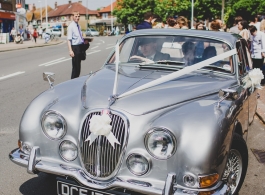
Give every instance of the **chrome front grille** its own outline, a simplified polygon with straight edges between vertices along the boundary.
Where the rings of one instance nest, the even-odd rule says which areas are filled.
[[[81,157],[83,162],[84,167],[91,177],[99,179],[108,179],[113,176],[119,167],[123,156],[128,134],[127,129],[127,125],[124,118],[116,114],[110,114],[111,120],[112,132],[118,141],[119,141],[120,145],[115,143],[115,150],[111,145],[105,136],[99,136],[89,147],[89,141],[84,142],[88,137],[91,133],[89,129],[89,121],[93,115],[100,115],[102,112],[93,112],[88,115],[85,120],[82,129],[81,133],[80,146]]]

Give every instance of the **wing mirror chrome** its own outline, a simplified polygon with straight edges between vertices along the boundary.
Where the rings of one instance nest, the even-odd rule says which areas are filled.
[[[226,99],[231,100],[236,100],[238,97],[238,92],[236,90],[230,89],[222,89],[219,91],[219,95],[220,101],[219,99],[217,107],[220,107],[220,103],[224,100]]]
[[[44,81],[48,81],[50,85],[51,90],[53,88],[53,84],[55,80],[55,74],[51,72],[45,72],[44,71],[43,76]]]

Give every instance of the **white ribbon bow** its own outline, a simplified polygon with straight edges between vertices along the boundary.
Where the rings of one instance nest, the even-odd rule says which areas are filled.
[[[102,135],[106,136],[107,139],[115,150],[115,143],[120,144],[118,140],[116,138],[111,131],[112,127],[110,124],[111,123],[111,119],[108,114],[103,114],[101,115],[93,115],[91,119],[90,120],[90,125],[89,130],[90,128],[91,133],[87,139],[84,141],[90,141],[89,146],[96,140],[98,136]]]

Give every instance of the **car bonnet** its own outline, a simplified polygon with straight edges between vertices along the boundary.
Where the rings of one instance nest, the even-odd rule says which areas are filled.
[[[127,112],[134,115],[141,115],[154,110],[160,109],[166,106],[175,104],[198,97],[216,94],[216,98],[218,99],[218,91],[223,88],[227,88],[236,84],[237,82],[233,76],[223,75],[215,75],[207,72],[196,72],[189,74],[183,76],[171,81],[158,85],[118,99],[111,105],[111,108],[116,108]],[[109,98],[112,94],[113,90],[115,74],[115,70],[114,66],[106,66],[105,68],[91,75],[85,84],[86,86],[86,94],[85,103],[88,108],[109,108]],[[121,94],[127,91],[135,88],[153,80],[165,76],[173,71],[146,70],[133,67],[123,67],[125,66],[119,68],[119,72],[117,90],[117,94]]]

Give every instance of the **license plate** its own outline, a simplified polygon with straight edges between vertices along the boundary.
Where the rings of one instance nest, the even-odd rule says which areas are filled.
[[[66,183],[61,181],[57,181],[57,194],[60,195],[115,195],[107,192],[103,192],[90,189],[81,187],[77,185],[69,184],[71,183]]]

